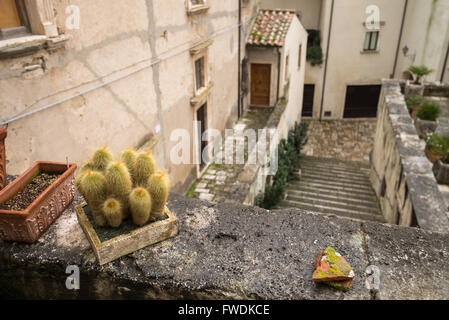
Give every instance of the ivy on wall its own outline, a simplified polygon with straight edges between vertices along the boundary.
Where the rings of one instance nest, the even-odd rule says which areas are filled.
[[[323,62],[323,51],[322,53],[320,34],[319,30],[308,30],[308,36],[307,55],[307,59],[311,64],[313,66],[317,65],[321,65]]]

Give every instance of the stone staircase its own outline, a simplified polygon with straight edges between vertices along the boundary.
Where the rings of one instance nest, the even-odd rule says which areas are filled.
[[[291,182],[287,191],[287,198],[281,202],[281,207],[286,208],[298,208],[310,211],[327,214],[334,214],[338,216],[381,222],[386,223],[381,213],[378,201],[369,179],[369,166],[361,162],[345,161],[340,160],[307,156],[303,156],[300,161],[300,171],[297,175],[297,180]]]

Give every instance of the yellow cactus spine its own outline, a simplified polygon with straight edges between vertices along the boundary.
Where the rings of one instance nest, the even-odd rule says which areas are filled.
[[[137,186],[145,187],[151,175],[155,173],[156,169],[156,165],[153,157],[152,157],[150,152],[145,153],[141,153],[137,156],[134,169],[134,184]]]
[[[129,205],[132,216],[133,222],[137,225],[142,226],[148,222],[150,217],[152,206],[152,201],[150,195],[146,189],[139,187],[134,189],[131,193],[129,197]]]
[[[165,171],[159,171],[151,176],[148,182],[148,190],[150,194],[152,201],[152,208],[151,219],[157,219],[163,216],[166,203],[168,198],[170,187],[170,182],[168,177]]]
[[[118,200],[111,198],[109,198],[104,202],[103,207],[103,211],[105,218],[109,225],[110,226],[116,228],[120,226],[123,220],[122,207],[122,206]]]
[[[106,147],[96,150],[91,160],[91,163],[94,169],[103,172],[105,171],[109,164],[109,163],[113,161],[113,157],[107,147]]]

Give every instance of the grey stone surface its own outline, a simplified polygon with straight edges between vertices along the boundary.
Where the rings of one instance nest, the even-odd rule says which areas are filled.
[[[380,298],[420,299],[429,298],[447,299],[449,285],[447,277],[449,270],[448,257],[449,235],[436,234],[417,229],[397,227],[358,221],[296,210],[267,211],[259,208],[230,203],[213,204],[172,194],[168,206],[179,220],[179,235],[173,239],[148,247],[100,267],[76,219],[73,205],[81,202],[80,196],[35,245],[0,242],[0,297],[51,298],[98,298],[197,299],[223,298],[236,299],[371,299],[377,297],[365,287],[365,269],[371,264],[378,264],[381,272]],[[324,285],[316,285],[311,279],[316,254],[329,245],[333,246],[348,260],[354,269],[356,276],[353,289],[345,294]],[[78,265],[81,273],[81,287],[79,291],[70,291],[65,288],[66,275],[65,270],[68,265]]]
[[[439,190],[429,162],[424,151],[426,145],[424,141],[419,138],[412,120],[408,112],[400,87],[399,80],[383,80],[383,85],[377,121],[377,129],[371,161],[371,180],[381,205],[383,214],[388,222],[408,226],[418,226],[429,231],[444,232],[449,232],[449,223],[447,209],[444,199]],[[410,92],[418,88],[413,86]],[[409,86],[405,86],[407,92]]]

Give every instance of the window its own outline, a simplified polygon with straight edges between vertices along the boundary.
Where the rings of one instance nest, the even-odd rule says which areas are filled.
[[[44,36],[50,38],[55,38],[59,36],[58,29],[57,30],[55,11],[53,5],[52,0],[0,0],[0,40],[7,39],[11,39],[26,36]]]
[[[299,45],[298,58],[298,68],[299,70],[301,66],[302,54],[302,44]]]
[[[205,87],[205,83],[204,66],[204,57],[201,57],[195,61],[195,75],[196,89],[197,91],[202,88]]]
[[[365,37],[364,45],[363,50],[366,51],[376,51],[377,49],[379,32],[378,31],[375,31],[371,32],[366,32]]]
[[[207,1],[203,0],[190,0],[190,2],[192,6],[193,7],[198,6],[202,6],[206,4],[205,2]]]
[[[286,56],[285,71],[285,80],[288,81],[289,75],[289,55]]]
[[[4,38],[23,35],[29,33],[28,19],[27,16],[24,3],[24,0],[0,0],[0,38]]]
[[[193,14],[198,13],[204,11],[208,9],[208,5],[207,0],[186,0],[187,6],[187,13],[189,14]]]

